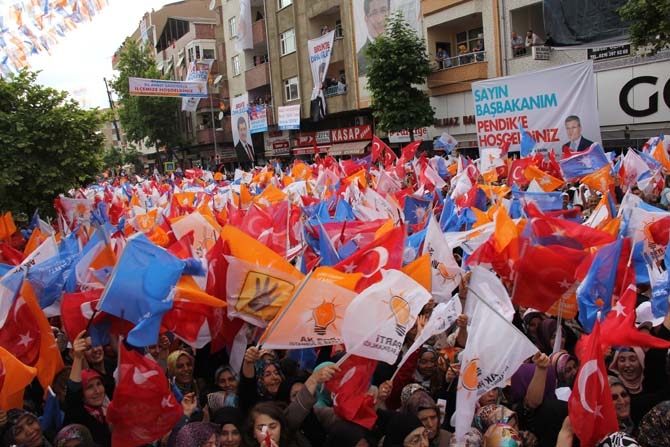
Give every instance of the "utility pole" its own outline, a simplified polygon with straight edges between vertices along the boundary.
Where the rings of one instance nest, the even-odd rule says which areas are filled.
[[[113,116],[113,120],[112,121],[116,135],[120,145],[122,144],[121,139],[117,121],[116,116],[114,105],[108,83],[104,77],[103,80],[105,84],[105,85],[109,103]]]

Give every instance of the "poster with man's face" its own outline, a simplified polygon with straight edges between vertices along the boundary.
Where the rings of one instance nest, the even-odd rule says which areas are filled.
[[[243,93],[245,94],[235,97],[233,97],[231,101],[231,126],[233,137],[233,144],[237,145],[240,139],[251,145],[252,144],[251,135],[249,131],[249,123],[248,108],[249,104],[248,97],[248,93]]]
[[[353,11],[355,34],[355,43],[357,54],[357,62],[360,91],[360,107],[365,107],[369,105],[369,93],[366,86],[367,82],[366,78],[368,62],[364,52],[368,44],[384,32],[386,20],[389,15],[397,11],[401,11],[407,23],[421,35],[420,8],[419,0],[358,0],[353,3]]]

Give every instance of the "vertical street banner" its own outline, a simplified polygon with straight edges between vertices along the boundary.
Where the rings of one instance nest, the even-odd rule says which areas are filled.
[[[300,119],[301,107],[298,103],[297,105],[283,106],[279,106],[277,112],[278,117],[277,120],[279,130],[300,130]]]
[[[231,98],[231,126],[233,137],[233,144],[236,146],[240,141],[241,136],[247,144],[252,144],[249,131],[248,133],[249,125],[248,107],[249,109],[248,93],[247,93]]]
[[[521,144],[520,128],[524,128],[536,142],[535,151],[546,152],[552,149],[560,156],[564,144],[569,141],[565,124],[566,118],[574,116],[578,117],[581,123],[582,138],[597,142],[601,141],[599,117],[597,106],[597,93],[592,60],[585,61],[522,74],[479,81],[472,84],[477,131],[478,147],[498,147],[508,140],[511,144],[510,151],[519,151]]]
[[[241,52],[247,49],[253,49],[253,35],[250,0],[240,0],[240,6],[239,21],[237,25],[237,39],[235,42],[235,48],[236,52]]]
[[[325,96],[322,87],[326,78],[332,52],[335,31],[333,30],[316,38],[308,40],[307,44],[313,81],[313,89],[311,99],[313,101],[317,100],[316,106],[320,107],[319,119],[325,117],[326,111],[326,105]]]
[[[190,63],[189,66],[186,81],[201,82],[204,86],[207,84],[212,65],[214,61],[213,59],[205,59],[200,61],[196,60]],[[182,100],[182,111],[195,112],[201,98],[191,97],[184,97]]]
[[[264,132],[268,131],[267,114],[267,106],[264,104],[251,104],[248,111],[249,115],[250,123],[250,132],[251,134]]]

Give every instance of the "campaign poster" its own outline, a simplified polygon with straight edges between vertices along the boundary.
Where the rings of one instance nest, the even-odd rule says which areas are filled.
[[[297,105],[283,106],[278,106],[278,130],[300,130],[300,119],[301,107],[298,103]]]
[[[248,111],[250,123],[250,133],[252,134],[264,132],[268,131],[267,112],[267,106],[264,104],[251,104]]]
[[[209,74],[214,61],[213,59],[199,60],[193,61],[189,64],[186,80],[187,81],[201,82],[204,87],[207,83],[209,78]],[[182,111],[195,112],[201,98],[191,97],[184,97],[182,100]]]
[[[520,151],[520,127],[526,129],[536,142],[534,150],[545,153],[553,148],[557,155],[561,155],[563,146],[569,143],[566,119],[570,118],[570,126],[579,127],[581,138],[594,142],[601,142],[599,117],[597,106],[597,93],[592,60],[585,61],[522,74],[479,81],[472,84],[477,132],[478,147],[499,147],[508,140],[510,144],[510,151]],[[575,116],[580,126],[576,126]]]
[[[237,146],[241,139],[249,145],[252,146],[251,134],[248,130],[250,127],[248,111],[249,104],[248,97],[248,93],[243,94],[232,98],[231,103],[231,126],[233,137],[233,145]]]

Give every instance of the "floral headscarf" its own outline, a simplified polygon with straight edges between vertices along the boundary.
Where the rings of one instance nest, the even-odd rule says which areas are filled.
[[[638,437],[639,444],[649,447],[664,447],[670,445],[670,401],[665,401],[658,404],[649,411],[642,419],[639,426]]]
[[[176,439],[175,447],[201,447],[214,435],[218,433],[219,428],[217,425],[207,422],[194,422],[184,425],[178,432]]]
[[[500,423],[512,425],[512,424],[516,425],[516,413],[513,411],[502,405],[491,404],[482,407],[477,410],[473,424],[478,429],[484,434],[490,426]]]
[[[415,391],[421,390],[426,391],[424,387],[417,383],[410,383],[404,387],[401,391],[400,399],[401,401],[401,406],[404,407],[409,399]]]
[[[69,441],[74,441],[72,440],[80,441],[84,445],[93,445],[93,439],[89,430],[86,426],[79,424],[70,424],[60,430],[54,440],[55,447],[65,447]]]
[[[266,362],[260,359],[255,365],[255,371],[257,386],[257,391],[259,396],[266,397],[271,397],[264,385],[262,379],[264,375],[266,369],[271,365],[275,367],[281,378],[281,381],[284,382],[285,378],[283,372],[279,363],[275,361]]]

